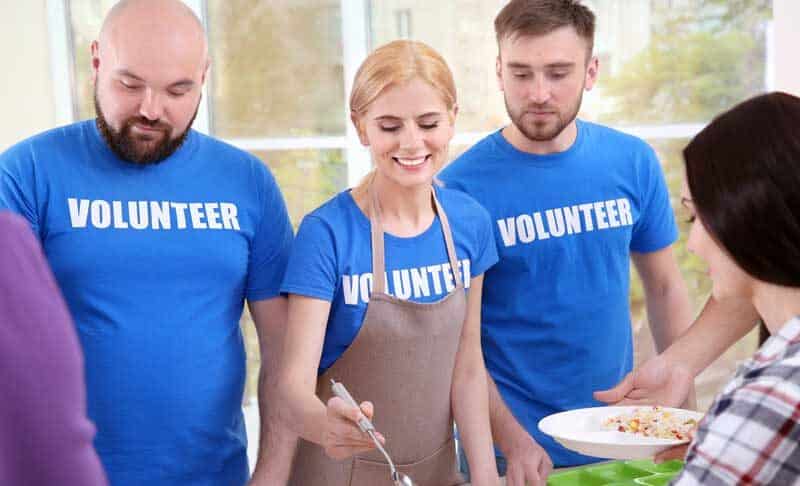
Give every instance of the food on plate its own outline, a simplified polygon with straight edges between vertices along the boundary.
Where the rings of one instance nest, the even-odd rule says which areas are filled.
[[[621,432],[635,434],[640,436],[676,440],[690,440],[690,432],[697,426],[697,422],[694,418],[683,417],[673,411],[665,410],[659,406],[635,408],[632,412],[611,416],[603,421],[603,427]]]

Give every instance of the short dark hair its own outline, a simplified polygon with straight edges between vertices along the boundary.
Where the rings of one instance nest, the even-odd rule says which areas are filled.
[[[511,0],[500,12],[495,19],[494,25],[498,46],[504,38],[523,36],[539,36],[547,34],[561,27],[570,26],[574,27],[578,35],[588,43],[588,54],[587,59],[591,57],[594,42],[595,26],[595,14],[578,0]]]
[[[790,287],[800,287],[800,98],[781,92],[774,92],[749,99],[717,117],[695,137],[683,151],[688,185],[696,212],[709,233],[745,272],[762,281]]]

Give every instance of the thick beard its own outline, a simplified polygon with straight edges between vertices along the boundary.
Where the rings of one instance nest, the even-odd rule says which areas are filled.
[[[174,153],[177,149],[181,147],[188,135],[190,129],[199,109],[199,103],[185,131],[175,138],[171,138],[171,128],[159,122],[152,122],[142,117],[135,117],[126,119],[120,131],[116,130],[109,124],[102,111],[96,91],[94,97],[94,103],[96,115],[96,125],[103,138],[111,150],[121,159],[133,163],[145,165],[159,163]],[[153,126],[161,126],[165,128],[162,140],[150,149],[143,150],[139,148],[138,143],[132,135],[131,130],[134,123]]]
[[[546,142],[551,141],[560,135],[566,127],[570,125],[576,118],[580,108],[582,101],[583,92],[581,91],[575,105],[566,112],[568,116],[562,116],[561,112],[557,112],[557,120],[554,129],[544,131],[535,126],[526,126],[523,120],[524,112],[514,112],[509,105],[507,97],[504,94],[504,100],[507,112],[512,122],[519,131],[527,138],[532,141],[539,142]]]

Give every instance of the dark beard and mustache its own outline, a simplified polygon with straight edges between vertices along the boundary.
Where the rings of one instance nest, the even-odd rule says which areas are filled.
[[[531,124],[525,125],[523,118],[526,111],[516,112],[512,111],[507,98],[504,93],[504,100],[507,112],[512,122],[521,133],[527,138],[532,141],[541,142],[546,142],[554,139],[577,117],[582,101],[583,92],[581,91],[577,101],[574,106],[568,107],[567,116],[562,116],[562,112],[556,110],[556,120],[554,125],[549,129],[542,125]],[[541,107],[529,107],[532,109]],[[547,108],[545,106],[540,108]]]
[[[128,118],[123,124],[121,130],[114,129],[108,122],[104,115],[95,90],[94,103],[96,115],[96,125],[103,138],[111,150],[121,159],[130,162],[143,165],[159,163],[174,153],[185,141],[199,109],[199,103],[185,131],[175,138],[171,138],[173,127],[158,120],[152,121],[140,116]],[[162,133],[160,141],[148,148],[143,141],[136,139],[131,132],[133,125],[137,123],[158,129]]]

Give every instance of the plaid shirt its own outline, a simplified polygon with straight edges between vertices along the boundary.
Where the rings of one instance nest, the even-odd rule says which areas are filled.
[[[682,486],[699,485],[744,485],[763,484],[786,485],[800,484],[800,371],[800,316],[788,322],[757,351],[756,355],[741,366],[733,379],[717,398],[700,424],[695,437],[687,453],[685,470],[670,484]]]

